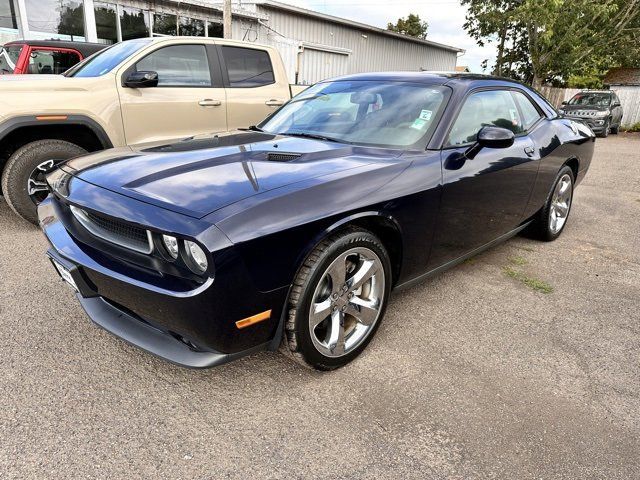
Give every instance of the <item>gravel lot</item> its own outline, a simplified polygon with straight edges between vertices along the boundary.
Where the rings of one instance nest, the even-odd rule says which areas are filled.
[[[622,135],[598,140],[592,169],[575,195],[573,211],[564,234],[555,243],[545,244],[518,237],[436,278],[394,296],[382,327],[364,355],[346,368],[326,375],[305,370],[276,353],[262,353],[210,371],[192,371],[175,367],[138,350],[94,327],[44,256],[47,243],[36,228],[15,218],[0,198],[0,478],[160,478],[183,479],[256,478],[392,478],[413,479],[436,478],[639,478],[640,470],[640,136]],[[551,294],[532,289],[552,287]]]

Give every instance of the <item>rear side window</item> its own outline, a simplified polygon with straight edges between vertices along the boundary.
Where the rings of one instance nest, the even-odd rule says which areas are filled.
[[[0,47],[0,74],[8,74],[13,73],[16,67],[23,46],[19,45],[15,46]]]
[[[518,108],[510,92],[501,90],[490,90],[472,94],[466,100],[450,132],[447,146],[454,147],[469,144],[475,142],[480,129],[485,126],[495,126],[509,129],[515,134],[523,133],[523,127]]]
[[[153,71],[158,73],[158,87],[212,87],[211,74],[205,45],[175,45],[162,48],[151,53],[136,64],[136,71]]]
[[[537,122],[541,117],[540,113],[532,103],[530,99],[526,97],[522,92],[514,91],[513,93],[519,106],[521,110],[522,116],[522,121],[524,130],[527,130]]]
[[[58,51],[33,48],[29,59],[28,74],[61,74],[65,72],[80,61],[80,57],[77,52],[69,51]]]
[[[274,72],[268,52],[261,50],[237,47],[222,46],[222,51],[228,74],[230,87],[237,88],[244,88],[257,87],[271,84],[275,82]]]

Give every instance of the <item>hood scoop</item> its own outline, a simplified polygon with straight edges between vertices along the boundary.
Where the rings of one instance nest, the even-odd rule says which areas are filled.
[[[267,160],[275,162],[286,162],[293,161],[301,157],[302,154],[298,153],[273,152],[272,152],[267,153]]]

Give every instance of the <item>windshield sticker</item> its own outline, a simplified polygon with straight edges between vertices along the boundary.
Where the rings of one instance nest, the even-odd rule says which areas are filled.
[[[426,121],[430,121],[432,116],[432,111],[430,110],[422,110],[420,114],[419,119]]]
[[[415,120],[411,126],[411,128],[419,130],[423,129],[427,123],[426,121],[419,118]]]

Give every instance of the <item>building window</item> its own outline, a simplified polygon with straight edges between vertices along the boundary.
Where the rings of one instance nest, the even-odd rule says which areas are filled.
[[[102,2],[94,2],[97,35],[98,43],[111,44],[118,42],[117,29],[117,16],[116,5]]]
[[[160,13],[154,13],[153,30],[154,35],[167,36],[177,36],[177,16],[172,14]]]
[[[0,0],[0,28],[18,29],[17,20],[15,5],[13,0]]]
[[[147,37],[150,35],[149,22],[149,13],[141,9],[126,7],[122,7],[121,12],[120,19],[122,35],[122,41],[137,38]]]
[[[67,38],[73,40],[83,40],[85,35],[84,28],[84,11],[83,0],[25,0],[29,30],[35,33],[48,33],[56,34],[62,38]]]
[[[223,24],[218,22],[209,22],[208,25],[208,36],[211,37],[223,38],[224,37],[223,32]]]
[[[205,22],[202,20],[185,17],[180,17],[180,28],[179,35],[184,36],[190,36],[205,37]]]

